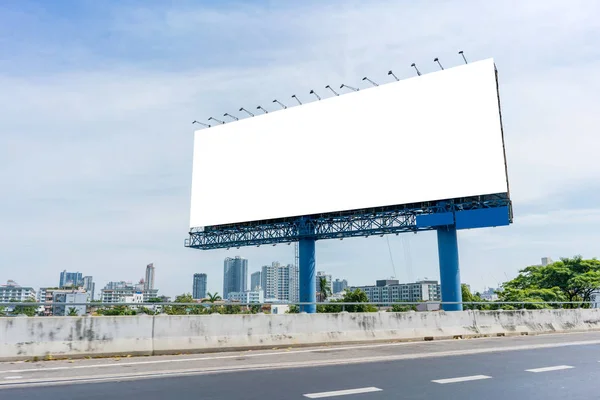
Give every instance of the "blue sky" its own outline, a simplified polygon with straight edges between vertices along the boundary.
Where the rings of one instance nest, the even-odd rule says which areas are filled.
[[[157,287],[168,296],[191,290],[193,272],[207,272],[209,290],[222,291],[222,258],[237,255],[248,257],[251,273],[270,261],[293,262],[293,246],[200,252],[182,247],[188,228],[193,121],[261,103],[269,109],[272,98],[288,99],[292,93],[307,99],[309,89],[344,83],[361,87],[363,75],[384,83],[390,68],[401,78],[413,76],[412,61],[425,73],[438,69],[432,60],[438,56],[445,66],[460,65],[458,50],[464,50],[469,61],[494,57],[499,70],[509,174],[516,223],[509,227],[468,231],[459,233],[462,279],[477,289],[497,284],[543,256],[598,256],[600,209],[600,164],[597,159],[600,99],[600,51],[596,43],[600,30],[593,17],[600,14],[600,3],[584,1],[420,2],[374,0],[367,2],[58,1],[5,1],[0,4],[0,109],[2,113],[0,132],[0,280],[13,279],[26,286],[56,285],[60,270],[77,270],[94,276],[99,288],[110,280],[140,280],[147,262],[155,262]],[[319,268],[358,285],[393,275],[386,237],[318,242],[317,252]],[[397,277],[402,280],[438,277],[435,233],[388,237]],[[274,160],[274,167],[286,161],[284,155]]]

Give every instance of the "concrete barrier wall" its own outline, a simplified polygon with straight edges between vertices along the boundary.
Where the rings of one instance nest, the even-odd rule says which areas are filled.
[[[443,312],[370,313],[254,315],[201,315],[177,316],[159,315],[80,317],[16,317],[0,318],[0,361],[51,357],[56,358],[117,355],[142,355],[217,351],[339,343],[351,343],[381,341],[421,340],[492,335],[527,334],[600,330],[600,309],[575,310],[468,311],[447,313]]]

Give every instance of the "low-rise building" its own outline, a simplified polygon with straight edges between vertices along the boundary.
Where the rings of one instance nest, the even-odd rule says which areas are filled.
[[[60,290],[53,293],[52,315],[57,316],[64,316],[71,315],[73,310],[79,316],[86,315],[87,311],[86,305],[68,305],[75,303],[75,304],[86,303],[89,301],[88,294],[84,291],[68,291]]]
[[[0,302],[23,302],[27,300],[36,300],[36,291],[31,287],[25,287],[18,285],[14,280],[8,280],[6,285],[0,285]]]
[[[145,289],[143,282],[141,282],[135,285],[130,282],[121,281],[119,282],[109,282],[101,291],[101,303],[125,303],[127,298],[131,298],[136,294],[141,294],[143,302],[147,302],[151,299],[158,297],[158,289]]]
[[[377,280],[375,286],[359,286],[349,288],[350,292],[359,289],[365,292],[370,302],[390,303],[401,302],[441,301],[441,292],[439,283],[435,280],[423,280],[412,283],[401,283],[397,280]]]
[[[234,292],[229,292],[228,300],[232,302],[247,303],[264,303],[264,294],[262,290],[254,290],[256,291]]]

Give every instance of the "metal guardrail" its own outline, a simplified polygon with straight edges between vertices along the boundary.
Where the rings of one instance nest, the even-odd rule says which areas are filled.
[[[45,302],[0,302],[0,307],[14,307],[18,306],[27,307],[37,307],[46,306],[63,307],[84,306],[97,308],[98,307],[103,307],[126,306],[130,307],[169,306],[203,306],[207,307],[216,306],[244,306],[248,307],[253,306],[291,306],[320,305],[325,306],[337,305],[341,306],[356,305],[368,305],[384,307],[390,307],[396,305],[402,306],[431,305],[454,305],[458,304],[467,305],[570,305],[592,305],[597,303],[586,301],[577,301],[566,302],[562,301],[550,302],[510,301],[459,302],[426,301],[422,302],[339,302],[335,301],[329,302],[302,302],[284,303],[276,302],[254,303],[228,302],[206,302],[181,303],[173,302],[152,302],[130,303],[121,302],[117,303],[112,302],[106,303],[93,302],[83,303]]]

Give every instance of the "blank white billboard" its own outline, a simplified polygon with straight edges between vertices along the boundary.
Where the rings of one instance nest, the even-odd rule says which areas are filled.
[[[200,227],[437,200],[508,192],[494,62],[489,59],[425,75],[345,94],[196,131],[194,145],[190,227]]]

